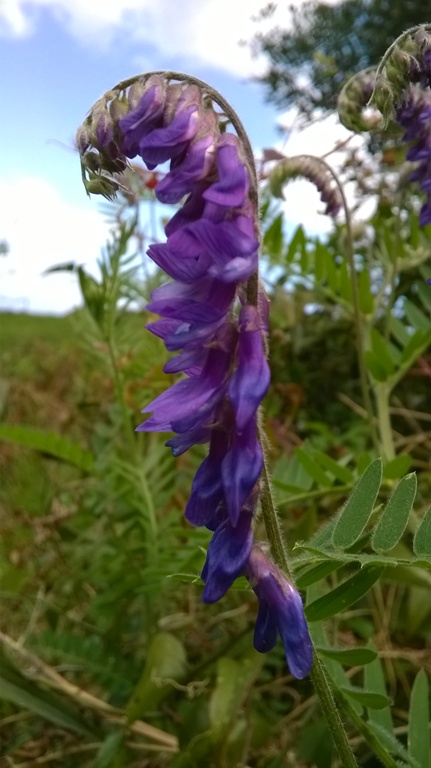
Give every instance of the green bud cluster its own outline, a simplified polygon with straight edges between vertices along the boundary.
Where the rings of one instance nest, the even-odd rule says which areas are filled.
[[[363,70],[350,79],[343,88],[338,99],[338,109],[340,120],[347,128],[356,132],[368,131],[378,128],[386,128],[394,119],[395,111],[411,84],[414,73],[420,70],[423,53],[431,48],[431,25],[423,25],[411,29],[398,38],[388,50],[378,68]],[[374,106],[379,113],[364,114],[364,108]]]
[[[335,216],[343,205],[343,201],[338,187],[334,182],[333,176],[326,162],[317,157],[306,155],[300,155],[292,157],[288,157],[280,161],[271,172],[269,176],[269,185],[271,192],[275,197],[284,199],[283,190],[283,186],[291,180],[301,177],[309,181],[314,184],[320,193],[321,199],[326,205],[325,213]]]
[[[84,185],[88,194],[100,194],[109,199],[113,199],[121,187],[120,177],[127,167],[123,154],[119,149],[118,123],[125,116],[137,105],[145,92],[145,84],[141,76],[122,83],[105,93],[94,105],[76,134],[76,145],[81,157],[81,172]]]
[[[343,88],[338,98],[338,111],[341,123],[348,129],[357,132],[361,132],[368,131],[373,128],[380,122],[381,116],[376,114],[366,115],[363,110],[368,104],[369,100],[374,88],[376,80],[376,70],[374,68],[363,70],[349,80]]]
[[[431,48],[431,25],[424,25],[410,29],[398,38],[386,53],[377,71],[376,83],[371,101],[381,112],[383,120],[383,128],[394,120],[395,110],[403,100],[412,83],[417,72],[421,70],[422,64],[422,58],[425,51]]]

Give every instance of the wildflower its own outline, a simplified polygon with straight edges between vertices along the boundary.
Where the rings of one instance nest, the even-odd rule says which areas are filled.
[[[151,173],[159,165],[169,161],[169,171],[154,186],[156,197],[163,203],[185,202],[165,226],[166,242],[151,244],[147,254],[172,280],[153,291],[148,309],[160,318],[147,324],[148,330],[163,340],[168,351],[177,353],[164,366],[165,373],[180,373],[184,376],[143,409],[151,416],[137,429],[144,432],[174,432],[166,443],[176,457],[194,445],[209,443],[209,450],[196,472],[185,514],[187,521],[213,531],[202,573],[204,602],[217,602],[244,572],[275,615],[292,614],[269,582],[271,578],[287,596],[287,586],[257,567],[258,555],[253,553],[253,522],[259,499],[259,480],[263,466],[263,453],[258,437],[258,408],[269,386],[270,374],[264,351],[264,336],[268,321],[268,301],[260,289],[254,306],[247,301],[246,281],[258,271],[257,208],[249,173],[237,135],[221,131],[218,117],[197,86],[179,83],[169,85],[161,75],[152,75],[145,81],[138,80],[125,90],[118,87],[99,102],[76,136],[87,189],[92,180],[112,190],[117,181],[108,174],[126,167],[126,161],[139,155]],[[304,671],[294,652],[293,671]],[[301,641],[305,632],[297,619]],[[280,617],[280,631],[287,632]]]
[[[283,643],[286,658],[291,674],[300,679],[308,675],[311,669],[313,662],[312,646],[305,617],[301,598],[299,594],[278,569],[265,555],[260,547],[254,546],[252,550],[245,570],[245,574],[259,601],[259,606],[254,635],[254,646],[259,652],[266,653],[275,646],[278,633]]]

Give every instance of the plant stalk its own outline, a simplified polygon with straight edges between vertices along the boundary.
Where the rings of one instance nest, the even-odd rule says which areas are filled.
[[[323,666],[313,646],[313,654],[314,662],[310,676],[321,705],[322,711],[326,719],[342,764],[344,768],[357,768],[356,760],[349,744],[348,739]],[[279,520],[275,508],[266,458],[264,458],[264,466],[262,474],[261,506],[267,534],[274,559],[291,581],[293,580]],[[260,438],[263,445],[266,443],[260,426]]]

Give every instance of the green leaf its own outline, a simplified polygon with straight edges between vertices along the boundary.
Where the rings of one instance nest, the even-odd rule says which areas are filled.
[[[48,432],[30,427],[26,426],[18,426],[7,424],[0,424],[0,440],[20,445],[24,447],[34,449],[60,460],[64,461],[75,466],[88,473],[92,471],[94,463],[94,456],[89,452],[84,450],[77,444],[53,432]]]
[[[337,268],[335,263],[334,256],[330,251],[325,251],[325,272],[328,284],[333,293],[338,293],[339,285],[339,272]]]
[[[368,350],[364,354],[364,358],[367,368],[375,380],[378,381],[383,382],[387,380],[387,372],[384,365],[376,355],[372,351]]]
[[[359,648],[332,648],[316,646],[316,650],[323,655],[336,661],[344,665],[359,666],[366,665],[372,662],[377,656],[376,652],[371,649],[363,647]]]
[[[364,668],[364,686],[368,689],[375,691],[383,696],[387,696],[384,672],[381,660],[376,653],[376,658],[368,665]],[[393,726],[391,712],[390,708],[381,711],[377,711],[371,706],[368,711],[368,718],[370,723],[381,726],[391,733],[393,732]],[[368,646],[375,652],[376,648],[371,640]]]
[[[332,537],[333,547],[344,549],[353,545],[357,540],[366,526],[372,513],[379,490],[382,478],[382,462],[380,458],[371,463],[358,482],[336,522]]]
[[[384,478],[391,479],[398,479],[407,473],[410,468],[412,464],[412,457],[407,454],[402,454],[391,460],[385,464],[383,470],[383,474]]]
[[[400,768],[407,768],[408,765],[412,768],[423,768],[423,766],[419,765],[408,753],[404,746],[395,736],[392,728],[389,730],[378,723],[370,720],[367,727],[374,733],[377,735],[379,743],[384,746],[389,753],[394,755],[403,760],[403,763],[395,763]],[[374,715],[381,715],[385,714],[386,710],[369,710],[369,712],[373,712]]]
[[[309,475],[311,477],[319,484],[325,487],[330,487],[334,484],[331,479],[321,467],[317,463],[309,452],[301,446],[295,450],[295,455],[300,463]]]
[[[342,561],[331,560],[333,561],[320,563],[304,572],[296,578],[296,583],[299,589],[303,589],[323,579],[345,563]]]
[[[182,682],[186,673],[186,657],[183,644],[172,634],[165,632],[160,632],[154,636],[148,650],[146,661],[141,677],[135,689],[126,706],[126,712],[128,723],[136,720],[149,710],[156,709],[161,700],[167,696],[173,689],[173,684]]]
[[[1,652],[0,657],[0,699],[11,702],[22,709],[29,710],[44,719],[60,727],[80,734],[94,737],[96,731],[88,726],[81,716],[79,709],[74,707],[57,695],[44,689],[37,683],[24,677],[9,661],[10,660]]]
[[[354,476],[352,471],[346,467],[341,465],[331,457],[324,453],[316,449],[313,449],[313,457],[316,458],[319,463],[339,481],[346,484],[352,483]]]
[[[357,701],[365,707],[375,710],[381,710],[391,706],[391,700],[386,696],[376,692],[351,686],[343,686],[341,689],[345,694]]]
[[[288,249],[286,255],[286,259],[287,263],[291,263],[298,251],[301,255],[305,248],[306,242],[303,227],[299,225],[294,234],[289,244]]]
[[[371,290],[370,277],[370,273],[368,269],[362,269],[358,276],[359,300],[360,311],[365,315],[372,315],[374,308],[374,298]]]
[[[375,328],[372,328],[370,334],[372,351],[374,356],[384,368],[387,378],[394,372],[395,366],[394,360],[392,358],[389,350],[389,346],[387,342]]]
[[[305,610],[307,618],[310,622],[324,620],[340,612],[356,602],[367,593],[374,583],[378,580],[384,569],[383,567],[365,567],[350,578],[325,595],[317,599],[307,606]]]
[[[405,347],[410,340],[411,336],[404,324],[400,319],[392,315],[389,320],[389,327],[392,334],[402,347]]]
[[[263,242],[264,245],[271,257],[280,257],[283,246],[283,217],[281,213],[276,216],[264,233]]]
[[[429,688],[428,679],[424,669],[421,669],[416,676],[412,689],[410,700],[408,731],[408,750],[411,757],[417,761],[420,766],[427,768],[431,768],[431,751],[429,727],[430,719],[429,696]]]
[[[424,283],[417,283],[416,287],[419,297],[425,309],[431,312],[431,286]]]
[[[261,668],[262,660],[254,650],[240,662],[226,657],[220,658],[217,664],[217,679],[216,686],[211,696],[209,706],[209,713],[214,741],[222,741],[226,736],[227,730],[231,728],[234,721],[238,716],[238,711],[251,683]]]
[[[95,757],[95,762],[94,764],[95,768],[113,768],[116,764],[115,760],[124,752],[124,739],[125,735],[123,731],[117,731],[108,735],[102,744]]]
[[[340,268],[340,294],[343,299],[347,302],[352,303],[352,282],[349,271],[346,261],[342,261]]]
[[[421,330],[428,331],[431,327],[431,320],[423,313],[421,309],[407,299],[404,303],[403,307],[405,315],[412,326],[417,330]]]
[[[315,279],[317,283],[321,282],[324,276],[325,264],[325,254],[327,250],[323,244],[318,240],[315,244],[314,262],[315,274]]]
[[[431,344],[431,330],[418,329],[414,332],[402,353],[401,362],[404,370],[408,369],[422,352],[424,350]]]
[[[413,550],[416,556],[420,557],[422,556],[427,557],[431,557],[431,506],[426,512],[416,532],[413,543]]]
[[[402,479],[393,493],[380,518],[373,535],[371,543],[373,548],[376,552],[384,552],[392,549],[398,543],[404,532],[416,496],[417,484],[416,474],[412,473]]]

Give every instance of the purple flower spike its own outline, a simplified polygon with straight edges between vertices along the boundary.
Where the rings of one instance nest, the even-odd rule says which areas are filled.
[[[299,679],[306,677],[310,672],[313,662],[312,645],[308,630],[301,598],[299,594],[274,564],[270,562],[261,549],[255,545],[252,550],[250,557],[244,572],[259,600],[259,609],[255,627],[254,646],[258,651],[264,653],[272,649],[276,642],[277,633],[281,636],[290,673]]]
[[[214,531],[202,575],[205,584],[203,600],[211,603],[221,598],[248,564],[253,541],[252,524],[259,497],[259,479],[264,463],[257,432],[257,411],[269,385],[269,369],[265,358],[263,336],[267,329],[268,304],[263,294],[258,296],[257,307],[245,305],[246,282],[258,269],[257,194],[250,195],[252,180],[242,141],[226,129],[224,118],[213,107],[209,92],[183,78],[157,75],[137,78],[128,86],[124,83],[105,94],[77,134],[77,143],[82,155],[92,153],[83,163],[84,172],[98,150],[100,171],[122,172],[130,159],[140,156],[149,170],[169,161],[168,173],[161,173],[154,190],[160,202],[171,204],[186,201],[165,226],[166,242],[150,244],[147,254],[172,280],[153,291],[147,310],[159,316],[146,326],[151,333],[162,339],[167,350],[178,354],[163,365],[165,373],[181,375],[170,388],[158,395],[143,411],[152,415],[136,429],[141,432],[174,432],[166,444],[177,457],[193,446],[210,442],[209,451],[197,470],[184,515],[189,523]]]

